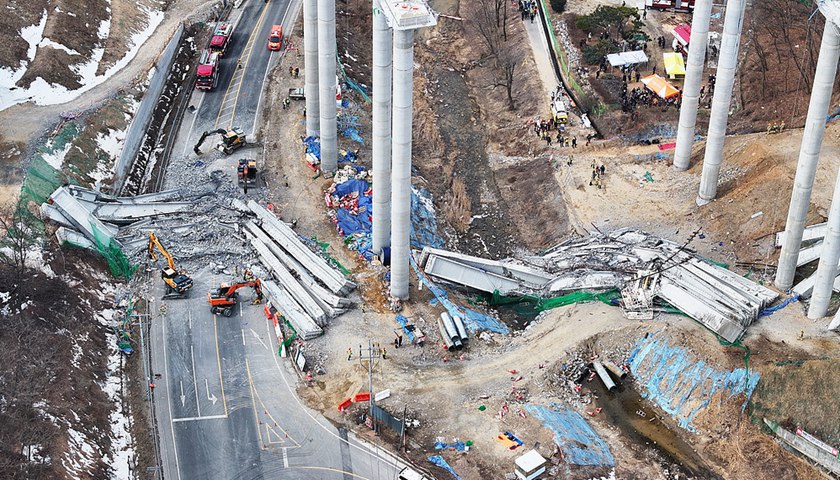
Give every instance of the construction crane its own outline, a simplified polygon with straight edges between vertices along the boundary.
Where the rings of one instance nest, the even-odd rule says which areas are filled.
[[[237,290],[244,287],[252,287],[256,295],[253,304],[258,304],[262,302],[262,298],[261,281],[258,279],[231,284],[224,282],[214,291],[208,292],[208,300],[211,307],[211,313],[216,314],[220,314],[226,317],[230,317],[237,302],[238,298]]]
[[[184,297],[193,285],[193,281],[183,270],[179,271],[175,268],[175,264],[172,256],[163,246],[153,232],[149,232],[149,236],[148,253],[153,262],[157,260],[157,256],[154,250],[157,248],[167,261],[168,266],[161,269],[161,276],[167,287],[167,294],[162,298],[180,298]]]
[[[201,151],[200,148],[208,136],[217,134],[222,137],[222,141],[215,147],[218,149],[228,155],[230,155],[233,151],[246,144],[246,140],[244,132],[237,127],[234,127],[228,130],[222,128],[203,132],[198,142],[194,147],[194,151],[196,155],[201,155]]]

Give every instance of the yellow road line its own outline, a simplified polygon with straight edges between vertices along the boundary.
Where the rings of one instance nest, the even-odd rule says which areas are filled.
[[[224,408],[224,413],[226,417],[228,414],[228,409],[225,396],[223,383],[221,362],[220,359],[217,322],[217,315],[213,314],[214,324],[214,333],[218,367],[220,383],[221,394],[223,402]]]
[[[222,103],[223,106],[227,101],[232,87],[236,84],[236,91],[234,99],[233,111],[230,116],[230,121],[228,128],[232,127],[239,94],[242,84],[242,79],[244,72],[248,65],[253,48],[255,38],[261,26],[267,11],[268,2],[266,2],[256,25],[250,34],[245,47],[236,66],[236,70],[226,91]],[[222,110],[220,110],[216,120],[216,128],[218,128],[222,115]],[[238,74],[240,78],[237,85],[236,79]],[[244,55],[245,61],[243,65],[241,59]],[[240,75],[240,69],[242,72]]]
[[[245,63],[242,68],[244,77],[244,72],[247,68],[251,56],[253,52],[254,41],[256,38],[255,34],[259,31],[267,12],[268,2],[266,2],[260,17],[249,39],[249,44],[245,46],[248,52]],[[231,127],[234,119],[237,104],[235,102],[233,111],[231,114],[231,124],[228,126]],[[237,88],[236,97],[238,101],[241,88],[243,82],[241,80]]]
[[[291,437],[285,429],[283,429],[274,417],[269,413],[268,409],[257,392],[250,373],[248,362],[246,358],[246,368],[250,384],[251,384],[253,395],[252,402],[255,398],[260,404],[260,405],[268,417],[283,433],[295,446],[286,448],[297,448],[301,445]],[[273,442],[269,439],[268,444],[272,444],[285,443],[285,441]],[[266,422],[267,436],[269,426]],[[255,404],[255,412],[257,411]]]
[[[258,412],[256,407],[255,396],[255,389],[251,373],[250,371],[248,359],[246,357],[246,370],[250,387],[252,394],[252,403],[254,411],[256,426],[260,442],[260,449],[262,450],[265,444],[262,437],[261,433],[260,424],[258,416]]]

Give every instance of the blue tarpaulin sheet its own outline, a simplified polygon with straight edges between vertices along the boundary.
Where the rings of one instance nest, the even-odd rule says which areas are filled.
[[[730,371],[718,371],[692,356],[680,346],[669,346],[665,336],[649,335],[638,341],[627,362],[633,374],[643,387],[641,394],[643,398],[649,399],[658,405],[675,419],[680,427],[693,432],[697,431],[692,422],[699,411],[709,406],[713,399],[717,398],[718,402],[741,393],[745,394],[744,408],[759,379],[759,373],[741,368]]]
[[[431,195],[427,190],[422,188],[418,189],[413,187],[411,194],[411,216],[410,235],[412,247],[417,248],[428,246],[436,248],[440,248],[444,246],[445,242],[438,234],[435,214],[431,197]]]
[[[461,480],[461,477],[457,475],[452,467],[439,455],[438,455],[428,457],[428,461],[450,472],[456,480]]]
[[[414,333],[408,330],[406,327],[408,323],[408,319],[404,316],[398,313],[395,318],[396,320],[401,326],[408,339],[413,343],[415,339]]]
[[[308,136],[303,141],[306,146],[306,152],[315,155],[320,161],[320,144],[319,140],[314,137]]]
[[[777,311],[783,309],[791,303],[797,302],[801,297],[798,295],[793,295],[778,305],[773,306],[765,308],[759,313],[759,317],[767,316],[771,315]]]
[[[357,193],[358,207],[355,214],[344,208],[337,208],[336,213],[337,219],[340,232],[344,237],[359,232],[371,232],[372,196],[364,194],[369,189],[369,185],[365,180],[350,179],[336,186],[334,195],[340,198],[352,193]]]
[[[458,451],[465,451],[466,447],[465,443],[459,441],[451,444],[437,441],[439,442],[435,442],[434,447],[436,450],[440,450],[452,448]]]
[[[350,139],[351,140],[364,145],[364,139],[359,135],[358,130],[354,127],[348,127],[342,131],[342,135]]]
[[[562,451],[567,462],[575,465],[611,467],[615,465],[614,459],[607,445],[588,424],[582,416],[567,406],[555,404],[551,404],[550,408],[530,404],[525,407],[529,412],[542,422],[545,427],[553,431],[555,435],[555,442]]]
[[[459,316],[464,319],[468,330],[473,333],[479,330],[485,330],[505,334],[509,333],[509,328],[499,320],[492,317],[473,310],[455,305],[448,297],[448,293],[444,290],[432,282],[419,268],[412,257],[410,263],[421,282],[425,286],[433,293],[436,301],[442,304],[452,316]]]

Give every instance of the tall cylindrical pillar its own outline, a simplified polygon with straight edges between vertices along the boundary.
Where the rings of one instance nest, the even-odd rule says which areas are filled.
[[[675,169],[683,171],[689,168],[692,147],[695,135],[695,129],[698,106],[708,40],[708,34],[712,4],[711,0],[697,0],[692,19],[689,51],[681,103],[676,145],[673,165]]]
[[[832,293],[834,280],[837,276],[838,270],[838,260],[840,260],[840,175],[838,175],[832,199],[828,222],[828,228],[823,242],[823,246],[816,274],[816,278],[808,312],[808,318],[815,319],[821,318],[826,315]]]
[[[391,296],[401,299],[409,298],[410,214],[412,131],[413,109],[413,52],[414,30],[394,30],[393,45],[393,118],[392,155],[391,256],[391,281],[390,290]]]
[[[305,67],[304,71],[305,81],[306,135],[317,137],[320,131],[319,97],[318,82],[318,0],[304,0],[303,5],[304,29],[304,57]]]
[[[720,55],[716,76],[715,89],[707,137],[705,154],[697,204],[703,205],[711,201],[716,196],[730,105],[737,64],[741,29],[743,21],[746,0],[727,0]]]
[[[806,120],[788,213],[782,247],[776,275],[775,284],[780,290],[787,291],[792,287],[808,211],[824,134],[825,124],[832,93],[840,52],[840,32],[834,23],[827,21],[822,38]],[[824,246],[822,257],[827,253]],[[839,201],[840,197],[833,197]]]
[[[318,0],[318,49],[320,136],[321,168],[325,175],[330,175],[336,171],[338,154],[337,148],[336,65],[335,0]]]
[[[373,0],[373,53],[372,86],[373,90],[372,135],[373,203],[372,238],[373,252],[378,254],[383,247],[390,246],[391,224],[391,119],[393,34],[386,22],[379,0]]]

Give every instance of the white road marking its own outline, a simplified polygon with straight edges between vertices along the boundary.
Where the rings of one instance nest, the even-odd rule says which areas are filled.
[[[210,400],[214,406],[218,399],[215,395],[210,393],[209,388],[209,383],[207,379],[205,377],[205,383],[206,391],[208,399],[209,400]]]
[[[255,330],[251,329],[250,330],[253,335],[266,350],[270,350],[268,346],[263,342],[259,335]],[[244,329],[243,331],[243,337],[244,335]]]
[[[166,317],[164,314],[162,318],[163,354],[164,358],[164,368],[166,375],[164,375],[165,386],[167,394],[167,402],[169,414],[170,426],[170,430],[172,435],[173,447],[175,462],[175,468],[178,480],[181,479],[177,444],[174,431],[174,420],[172,415],[171,398],[169,394],[168,381],[168,373],[169,373],[167,356],[166,351]],[[152,300],[152,311],[155,311],[154,304],[154,300]]]
[[[242,335],[242,340],[243,346],[246,346],[245,339],[244,329],[241,329]]]
[[[188,310],[188,326],[190,330],[192,329],[191,318],[191,310]]]
[[[195,371],[195,362],[193,345],[190,345],[191,356],[192,362],[192,372],[194,383],[194,387],[196,400],[196,404],[199,418],[201,416],[199,398],[197,386],[197,381]]]
[[[184,394],[183,387],[183,382],[181,381],[179,381],[180,389],[180,399],[183,407],[185,406],[185,402],[186,398]]]
[[[224,419],[228,418],[227,415],[222,414],[220,415],[203,416],[175,418],[171,421],[175,423],[192,421],[209,420],[220,419]]]
[[[285,468],[287,468],[289,467],[288,458],[287,449],[285,446],[282,450],[283,454],[283,463]]]

